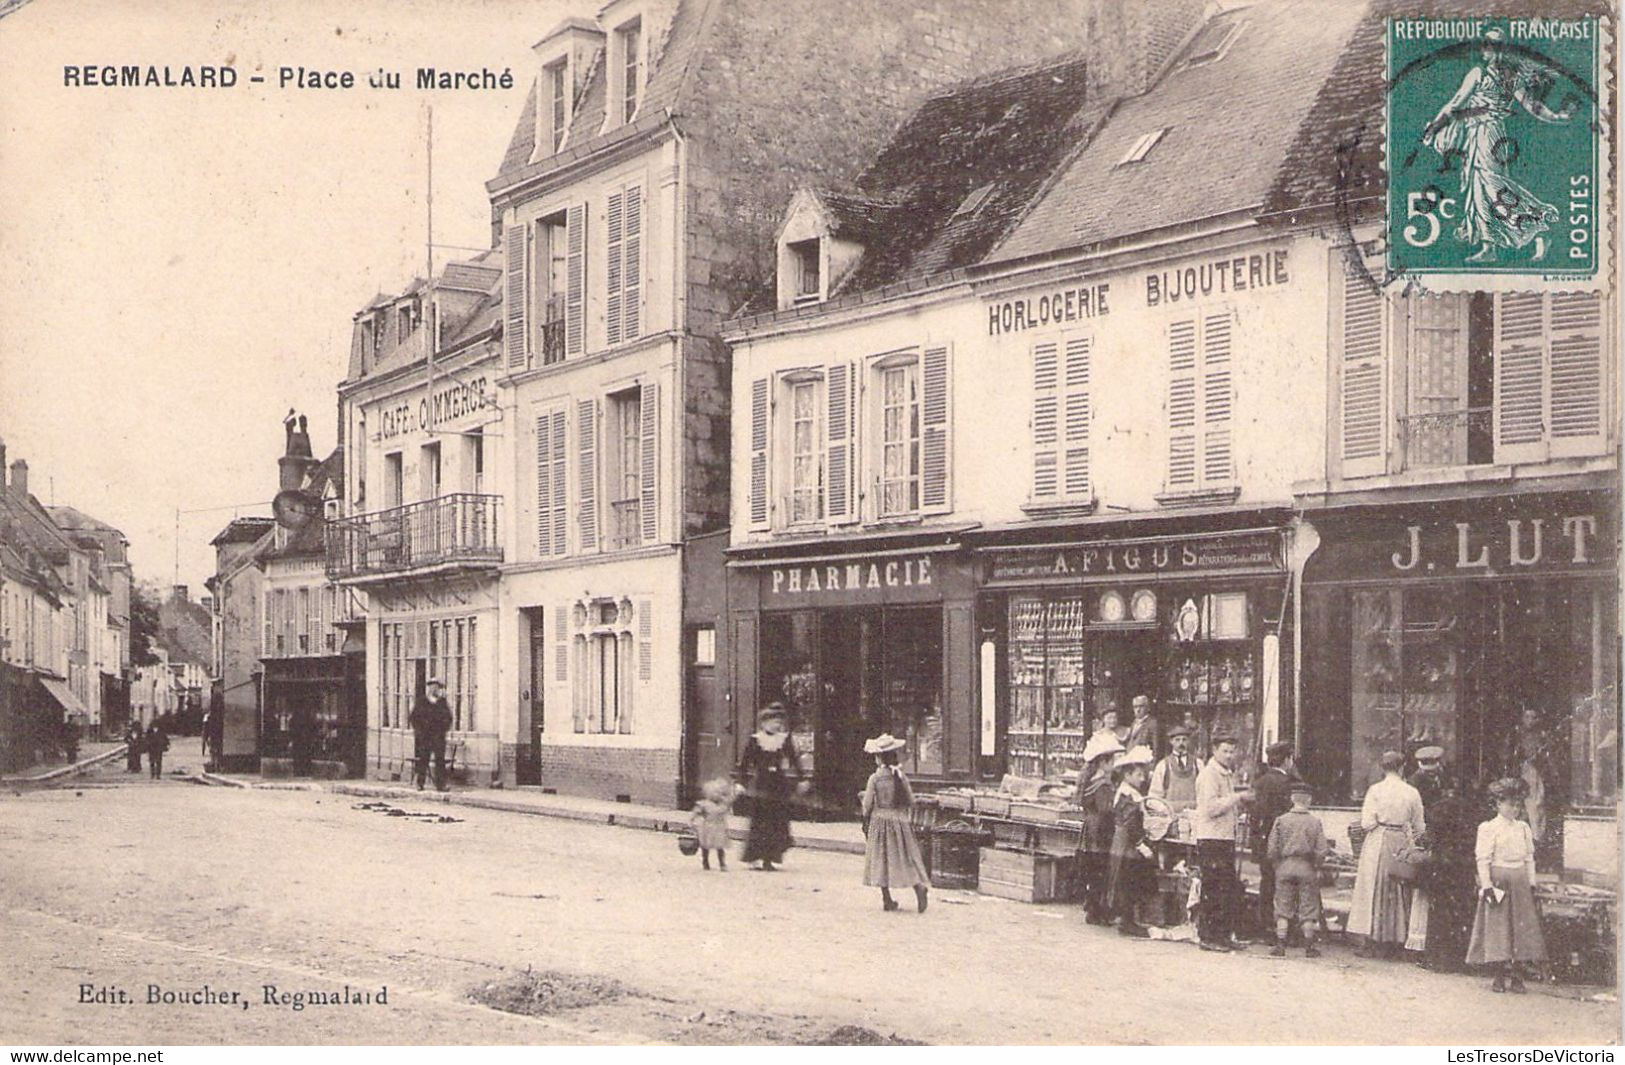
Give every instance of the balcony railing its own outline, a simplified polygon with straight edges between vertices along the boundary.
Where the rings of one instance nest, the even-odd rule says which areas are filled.
[[[546,316],[541,325],[541,361],[543,365],[550,365],[562,361],[565,357],[565,315],[564,296],[556,295],[548,298],[546,305]]]
[[[1453,409],[1426,411],[1402,417],[1400,423],[1405,451],[1405,467],[1409,469],[1470,465],[1488,462],[1493,421],[1493,407],[1471,407]]]
[[[452,563],[477,564],[500,564],[503,556],[498,527],[499,496],[459,492],[390,509],[329,521],[327,529],[327,572],[333,580],[398,573]]]
[[[635,497],[625,500],[615,501],[610,504],[610,516],[609,545],[611,550],[620,550],[641,546],[642,540],[640,500]]]

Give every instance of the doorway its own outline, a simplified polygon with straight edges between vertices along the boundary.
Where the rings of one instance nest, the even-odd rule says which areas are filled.
[[[547,647],[545,639],[544,612],[540,607],[523,611],[528,624],[529,676],[526,697],[529,713],[528,729],[525,734],[528,740],[523,757],[518,760],[515,769],[516,784],[536,786],[541,785],[541,749],[545,728],[545,702]]]
[[[687,636],[687,703],[694,723],[690,733],[695,739],[692,783],[697,787],[712,779],[729,777],[734,767],[735,751],[735,724],[718,696],[716,672],[716,630],[713,624],[690,626]]]

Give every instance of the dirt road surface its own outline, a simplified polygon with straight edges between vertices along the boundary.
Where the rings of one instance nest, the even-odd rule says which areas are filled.
[[[782,872],[703,872],[667,835],[442,805],[389,804],[423,819],[360,808],[360,800],[317,791],[228,789],[125,775],[121,761],[65,787],[0,795],[0,936],[0,1044],[789,1042],[843,1036],[891,1036],[934,1043],[1348,1043],[1421,1041],[1455,1045],[1612,1043],[1620,1039],[1619,1006],[1552,994],[1490,995],[1482,979],[1435,975],[1404,964],[1361,961],[1339,946],[1318,961],[1270,959],[1259,947],[1238,955],[1207,955],[1186,944],[1131,941],[1085,923],[1076,907],[1035,907],[957,892],[935,892],[928,913],[882,913],[856,856],[795,850]],[[286,993],[345,993],[388,991],[385,1004],[282,1005]],[[207,987],[228,1005],[149,1002],[152,984],[179,999]],[[128,1004],[81,1002],[103,988],[123,989]],[[518,1001],[544,1013],[527,1017],[478,1003]],[[1130,1008],[1150,995],[1166,1008]],[[561,986],[576,998],[547,999]],[[171,767],[195,773],[194,758]]]

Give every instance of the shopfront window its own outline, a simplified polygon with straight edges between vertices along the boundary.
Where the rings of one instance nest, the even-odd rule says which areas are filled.
[[[1352,719],[1351,780],[1360,788],[1381,776],[1375,767],[1384,751],[1409,752],[1430,744],[1443,747],[1447,764],[1459,765],[1461,752],[1457,718],[1461,674],[1458,649],[1463,627],[1456,589],[1448,587],[1421,587],[1413,589],[1364,589],[1353,592]]]

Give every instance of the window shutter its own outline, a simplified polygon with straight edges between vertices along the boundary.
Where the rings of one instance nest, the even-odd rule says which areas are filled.
[[[1058,347],[1054,341],[1046,341],[1033,346],[1033,402],[1031,423],[1033,456],[1032,499],[1038,502],[1056,500],[1059,495],[1059,380]]]
[[[504,343],[507,369],[511,372],[523,370],[527,363],[528,331],[526,297],[528,291],[527,276],[527,226],[511,226],[506,229],[504,240],[506,278],[505,293]]]
[[[606,343],[611,346],[621,343],[623,324],[623,301],[624,195],[619,192],[609,194],[607,208],[606,268],[607,272],[605,315],[606,321]]]
[[[1232,415],[1233,393],[1232,356],[1233,315],[1228,309],[1209,315],[1203,321],[1202,364],[1203,388],[1202,413],[1202,483],[1207,487],[1230,484],[1234,479],[1232,445]]]
[[[554,612],[554,634],[555,648],[554,681],[558,684],[566,684],[569,678],[569,650],[570,644],[569,627],[570,611],[565,605],[557,605]]]
[[[537,546],[539,558],[547,558],[554,554],[552,531],[552,450],[551,415],[542,415],[536,419],[536,487]]]
[[[855,409],[853,390],[855,372],[852,363],[835,363],[827,371],[826,428],[827,451],[826,470],[826,512],[830,524],[847,524],[857,519],[854,496],[853,415]]]
[[[1384,334],[1386,327],[1384,309],[1387,303],[1380,289],[1365,274],[1346,263],[1342,265],[1342,308],[1340,369],[1341,425],[1341,470],[1343,478],[1378,475],[1386,471]]]
[[[652,602],[647,599],[640,599],[636,605],[638,620],[638,676],[640,681],[646,684],[650,682],[652,677],[652,647],[653,629]]]
[[[948,348],[928,348],[922,354],[921,416],[922,420],[921,513],[943,513],[951,510],[950,476],[951,444],[950,440],[949,381],[950,368]]]
[[[586,270],[586,205],[569,207],[566,213],[566,279],[565,324],[566,353],[571,355],[583,352],[585,348],[584,328],[585,324],[584,305]]]
[[[1547,335],[1547,304],[1541,293],[1510,293],[1495,296],[1495,459],[1498,464],[1545,459],[1546,397],[1545,339]]]
[[[577,733],[587,732],[588,717],[591,707],[596,666],[589,653],[592,644],[584,637],[578,636],[571,641],[575,650],[576,666],[575,682],[572,688],[571,696],[573,730]]]
[[[1601,295],[1596,293],[1566,293],[1551,296],[1550,369],[1550,445],[1553,456],[1600,453],[1604,445],[1602,337],[1603,320]]]
[[[641,541],[646,544],[655,543],[659,532],[658,490],[659,432],[659,386],[657,382],[647,382],[642,387],[640,397],[640,495],[639,512],[641,528]]]
[[[622,255],[623,316],[622,339],[626,341],[634,340],[640,335],[641,301],[641,186],[632,185],[625,192]]]
[[[567,530],[568,520],[567,497],[567,438],[566,413],[563,408],[551,415],[551,448],[552,470],[551,476],[552,504],[551,508],[553,553],[558,556],[567,553]]]
[[[1197,380],[1196,324],[1192,319],[1169,324],[1169,383],[1167,414],[1169,457],[1167,485],[1170,491],[1191,490],[1197,486]]]
[[[1062,492],[1069,500],[1088,500],[1092,494],[1090,478],[1090,389],[1092,336],[1076,336],[1066,339],[1064,354],[1064,408],[1061,415],[1063,429],[1062,454]]]
[[[578,527],[580,550],[593,552],[599,548],[599,509],[597,492],[599,480],[597,443],[598,435],[597,399],[584,399],[577,402],[578,476]]]
[[[753,380],[751,394],[749,512],[749,524],[751,528],[767,528],[770,516],[767,457],[769,409],[769,380],[764,377]]]

